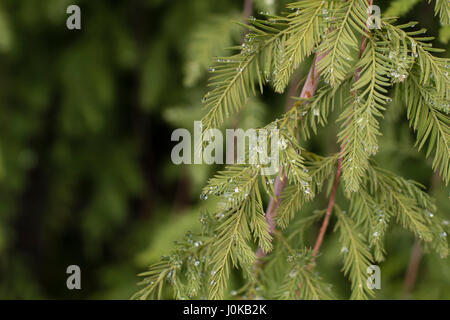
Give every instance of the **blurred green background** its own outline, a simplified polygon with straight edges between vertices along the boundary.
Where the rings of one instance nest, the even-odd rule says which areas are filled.
[[[138,273],[171,249],[174,241],[181,238],[185,232],[199,228],[198,217],[202,208],[214,208],[214,201],[200,201],[199,193],[206,180],[220,167],[199,165],[175,166],[170,162],[171,132],[178,127],[189,128],[202,116],[201,100],[207,89],[207,71],[213,57],[226,54],[225,48],[240,42],[243,30],[231,21],[243,21],[244,0],[94,0],[0,0],[0,299],[128,299],[137,289]],[[416,285],[405,291],[404,280],[414,242],[412,234],[393,227],[387,240],[388,258],[382,265],[382,289],[377,297],[387,299],[410,298],[450,298],[450,262],[432,253],[421,258]],[[438,199],[440,214],[450,217],[449,191],[432,172],[430,161],[414,148],[414,135],[408,127],[404,109],[396,100],[385,116],[377,161],[382,166],[421,183]],[[447,48],[450,30],[440,25],[427,1],[407,0],[403,1],[374,1],[382,10],[382,14],[402,15],[401,21],[417,20],[436,37],[435,46]],[[239,115],[240,127],[257,127],[267,123],[283,112],[288,96],[275,95],[269,88],[264,97],[252,99],[248,107]],[[349,286],[341,272],[340,246],[335,235],[328,233],[318,267],[327,282],[334,283],[339,297],[346,298]],[[330,124],[308,143],[307,148],[323,155],[336,151],[336,127]],[[262,12],[281,13],[287,0],[254,0],[253,16]],[[66,289],[66,267],[72,264],[79,265],[82,271],[82,291]],[[68,30],[66,8],[71,4],[80,5],[82,14],[82,30]],[[323,196],[302,211],[302,215],[327,206]],[[304,79],[310,60],[300,67],[296,77]]]

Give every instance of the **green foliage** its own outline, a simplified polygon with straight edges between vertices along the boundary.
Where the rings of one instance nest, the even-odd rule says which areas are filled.
[[[0,5],[0,51],[6,51],[10,49],[12,40],[11,28],[9,24],[10,24],[9,20],[5,13],[3,8]]]
[[[359,79],[357,79],[352,87],[355,97],[352,97],[346,110],[341,114],[340,119],[343,128],[339,135],[339,139],[342,145],[344,155],[343,170],[343,177],[346,184],[347,191],[356,192],[359,188],[360,180],[368,166],[368,158],[378,152],[377,136],[380,135],[377,117],[381,117],[384,110],[384,106],[389,99],[386,95],[387,91],[385,87],[390,86],[387,78],[388,70],[385,66],[389,63],[384,55],[386,51],[383,44],[376,43],[377,39],[368,38],[367,45],[362,56],[356,66]]]
[[[384,16],[400,16],[401,25],[392,19],[383,18],[381,30],[366,30],[367,1],[315,0],[256,0],[247,25],[242,17],[243,1],[173,1],[153,0],[135,1],[77,0],[82,12],[82,31],[66,30],[68,0],[1,0],[0,8],[0,275],[0,299],[124,299],[135,293],[136,273],[150,264],[136,298],[159,299],[175,298],[292,299],[370,298],[372,292],[365,289],[366,265],[378,262],[382,271],[382,290],[375,291],[377,299],[433,299],[450,297],[448,248],[449,218],[449,180],[448,54],[435,48],[448,42],[449,1],[376,0]],[[279,128],[281,174],[261,177],[258,164],[225,167],[201,165],[177,166],[170,162],[170,132],[176,128],[190,128],[206,113],[203,127]],[[427,254],[423,256],[415,290],[407,297],[401,288],[415,237]],[[344,165],[330,222],[319,255],[312,250],[328,205],[340,160]],[[275,93],[297,94],[310,68],[320,57],[318,89],[300,98]],[[77,263],[82,267],[83,291],[65,290],[66,266]],[[271,197],[279,206],[273,221],[277,230],[270,235],[265,214]],[[428,33],[405,22],[405,15],[420,18]],[[205,90],[209,67],[210,85],[203,110],[199,105]],[[220,171],[204,188],[214,169]],[[280,182],[285,186],[281,193],[275,192]],[[440,44],[429,36],[439,34]],[[366,47],[361,51],[364,36]]]
[[[415,5],[421,1],[422,0],[395,0],[390,2],[390,4],[388,8],[383,14],[387,17],[395,17],[402,16],[409,12]]]
[[[274,78],[273,81],[275,92],[282,93],[285,89],[294,71],[306,57],[310,55],[315,47],[319,43],[321,36],[322,26],[321,22],[323,13],[326,9],[326,1],[301,1],[289,4],[287,8],[294,12],[289,14],[286,19],[287,28],[278,39],[278,50],[274,52],[275,66],[273,73]]]
[[[317,300],[324,299],[329,300],[334,298],[330,288],[319,276],[311,271],[312,267],[314,264],[314,255],[312,250],[304,250],[293,254],[286,259],[290,265],[290,269],[280,287],[276,297],[285,300]]]
[[[257,185],[257,179],[258,177],[257,168],[239,168],[221,173],[221,174],[209,182],[209,187],[213,188],[213,192],[217,192],[225,195],[226,202],[218,205],[221,209],[219,216],[220,222],[216,231],[216,239],[211,247],[210,266],[211,264],[209,298],[222,298],[225,287],[226,288],[231,267],[236,267],[239,265],[244,271],[246,276],[251,277],[252,275],[251,269],[255,259],[254,252],[249,244],[253,234],[261,246],[265,251],[270,251],[271,247],[270,239],[262,207],[261,199]]]
[[[322,79],[313,97],[298,98],[293,107],[263,129],[280,129],[281,169],[277,177],[260,176],[260,164],[230,166],[216,175],[203,190],[202,200],[212,196],[219,202],[212,220],[206,224],[213,235],[202,247],[206,252],[205,263],[201,264],[206,276],[196,284],[196,291],[207,291],[207,298],[220,299],[225,297],[232,270],[239,269],[244,285],[238,292],[247,298],[312,299],[330,299],[335,296],[315,272],[324,257],[307,248],[309,239],[304,234],[325,213],[321,210],[307,216],[307,208],[318,204],[321,194],[332,198],[329,204],[336,214],[335,230],[339,235],[344,274],[351,282],[350,299],[375,298],[375,292],[366,285],[367,269],[372,263],[386,261],[385,240],[394,222],[413,233],[423,244],[445,257],[449,254],[445,220],[438,217],[435,203],[419,184],[378,167],[373,160],[379,149],[378,139],[382,134],[380,122],[388,108],[394,108],[389,92],[390,87],[402,92],[410,125],[416,132],[419,151],[428,142],[426,157],[434,152],[433,169],[441,175],[444,182],[449,181],[449,131],[448,104],[449,96],[448,59],[434,56],[444,50],[432,48],[432,38],[423,36],[424,30],[411,29],[416,23],[396,25],[393,18],[382,19],[381,29],[369,30],[366,24],[368,17],[367,3],[363,1],[321,1],[305,0],[289,4],[288,13],[278,16],[268,14],[262,19],[251,18],[243,45],[234,48],[235,54],[229,57],[220,57],[211,69],[210,90],[204,99],[207,112],[203,120],[205,130],[218,126],[246,106],[249,97],[269,85],[278,93],[283,93],[297,68],[315,52],[312,68],[318,68]],[[322,156],[304,149],[303,144],[324,127],[333,115],[341,128],[336,137],[342,151],[329,156]],[[277,204],[275,223],[281,230],[269,235],[269,222],[264,213],[264,194]],[[152,287],[137,295],[144,298],[158,289],[158,275],[173,269],[172,264],[158,273],[151,267],[148,280],[155,281]],[[448,11],[447,2],[437,0],[436,9],[445,24]],[[185,294],[178,280],[172,282],[176,297]],[[391,14],[402,14],[410,9],[399,10],[400,2],[396,2],[390,9]],[[266,255],[263,259],[256,257],[256,247]],[[182,252],[198,250],[192,244]],[[340,208],[348,205],[349,214]],[[343,183],[339,188],[341,170]],[[343,189],[342,196],[336,188]]]
[[[326,54],[319,64],[319,68],[325,80],[333,87],[339,85],[347,76],[354,63],[353,57],[358,50],[360,41],[358,37],[365,34],[366,24],[368,17],[368,4],[363,1],[351,0],[352,1],[338,2],[335,7],[330,8],[330,11],[324,9],[325,20],[330,31],[326,34],[318,50]],[[363,65],[368,65],[366,60]]]
[[[302,137],[305,139],[310,139],[312,133],[317,134],[318,129],[318,125],[324,127],[327,123],[328,118],[335,106],[341,104],[347,91],[345,90],[350,88],[344,85],[336,88],[326,87],[319,88],[314,97],[303,99],[305,98],[295,98],[299,101],[291,111],[286,113],[285,117],[295,117],[299,122],[298,128],[301,132]]]
[[[348,276],[352,285],[352,292],[351,299],[365,299],[374,295],[374,292],[366,286],[367,275],[366,271],[367,267],[371,265],[372,255],[366,243],[364,236],[359,231],[353,220],[337,207],[335,211],[336,211],[338,221],[335,228],[339,230],[340,242],[343,246],[341,251],[344,256],[344,263],[343,270],[344,274]]]
[[[446,25],[441,28],[439,34],[439,40],[443,43],[447,45],[450,39],[450,25]]]
[[[450,177],[450,167],[449,163],[450,155],[450,118],[448,115],[448,103],[444,102],[447,106],[447,113],[439,109],[434,105],[437,103],[441,105],[439,101],[435,102],[436,96],[432,91],[425,89],[419,85],[418,78],[411,76],[410,80],[405,85],[405,101],[408,108],[408,117],[410,120],[410,124],[417,132],[417,144],[420,150],[428,140],[427,157],[434,151],[435,155],[432,167],[440,173],[448,184]]]
[[[386,26],[394,37],[398,37],[402,40],[395,44],[396,51],[390,51],[395,57],[406,56],[409,51],[412,58],[417,58],[417,64],[407,63],[397,68],[394,75],[401,77],[409,76],[402,88],[408,110],[408,117],[412,128],[417,131],[417,144],[420,150],[428,140],[427,156],[435,150],[433,169],[438,170],[448,184],[450,173],[449,158],[450,154],[449,121],[449,101],[450,79],[448,74],[449,66],[449,59],[435,57],[430,53],[441,50],[432,48],[428,41],[432,38],[420,37],[415,36],[422,34],[425,30],[406,32],[402,30],[414,24],[408,24],[403,26],[396,27],[391,25]]]
[[[447,25],[450,24],[450,5],[448,1],[444,0],[436,0],[435,3],[435,14],[439,16],[440,20],[443,25]],[[432,0],[428,0],[429,3]]]
[[[294,218],[295,213],[301,209],[305,202],[311,200],[311,195],[320,193],[326,180],[331,177],[334,172],[335,166],[338,156],[338,155],[327,157],[321,157],[314,154],[307,154],[306,159],[305,168],[309,175],[308,180],[312,181],[310,192],[306,194],[303,189],[295,185],[288,185],[282,195],[282,201],[277,213],[276,222],[277,220],[277,225],[284,229],[288,226],[290,221]]]
[[[162,116],[171,105],[198,106],[204,84],[201,80],[195,88],[185,89],[182,82],[187,42],[208,16],[231,16],[242,7],[237,3],[216,4],[208,0],[188,1],[172,1],[148,0],[136,2],[76,1],[82,12],[82,29],[76,32],[66,28],[67,7],[74,3],[69,0],[16,1],[6,0],[0,3],[0,108],[0,273],[9,275],[0,279],[0,299],[50,299],[128,298],[135,291],[136,273],[147,264],[160,258],[149,243],[153,240],[154,228],[163,228],[162,221],[168,216],[181,214],[196,199],[209,173],[207,166],[198,166],[188,170],[179,170],[167,160],[172,123]],[[82,291],[68,291],[65,286],[67,265],[79,264],[84,275]],[[164,251],[172,249],[171,233],[158,233],[166,237]],[[184,175],[186,182],[179,187],[180,199],[174,200],[177,188],[179,177]],[[174,225],[171,230],[176,236],[185,232],[184,226]],[[238,29],[230,23],[227,27]]]
[[[238,16],[234,15],[229,16],[220,16],[210,17],[207,21],[203,23],[195,30],[191,36],[187,50],[187,61],[185,65],[185,75],[184,82],[185,86],[191,87],[197,83],[199,79],[212,63],[213,57],[224,56],[224,49],[231,46],[234,40],[238,38],[241,30],[237,24],[229,23],[233,20],[238,20]]]
[[[230,117],[234,113],[240,110],[247,102],[250,94],[256,94],[257,84],[262,93],[263,85],[267,80],[273,69],[273,57],[280,38],[285,32],[279,30],[284,27],[284,23],[276,21],[268,22],[253,18],[251,22],[255,25],[251,28],[255,33],[245,35],[245,40],[241,47],[232,48],[240,53],[227,57],[218,57],[216,62],[209,70],[211,74],[209,86],[214,88],[206,94],[203,101],[208,112],[203,120],[204,130],[220,126],[226,118]]]

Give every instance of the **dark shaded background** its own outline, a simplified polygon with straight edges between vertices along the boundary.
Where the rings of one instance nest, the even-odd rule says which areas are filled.
[[[223,48],[239,42],[243,30],[230,22],[242,19],[243,0],[130,0],[126,1],[26,0],[0,0],[0,299],[91,298],[129,298],[136,290],[137,274],[169,250],[173,242],[186,232],[196,228],[200,208],[213,207],[215,203],[199,201],[200,188],[218,167],[209,166],[174,166],[170,160],[172,130],[181,127],[190,128],[201,116],[201,98],[206,91],[206,71],[211,58],[224,52]],[[379,298],[450,298],[450,263],[432,254],[422,259],[416,285],[410,294],[405,293],[403,281],[414,242],[412,235],[393,228],[388,239],[388,259],[383,265],[383,288]],[[377,161],[383,166],[422,183],[437,198],[441,214],[450,217],[449,191],[432,172],[430,161],[414,149],[414,134],[409,130],[403,107],[392,108],[387,112]],[[264,98],[251,100],[249,111],[240,115],[243,127],[254,127],[268,122],[282,112],[286,103],[286,96],[278,96],[268,90]],[[332,283],[338,283],[337,292],[346,295],[348,284],[340,272],[339,248],[336,237],[331,233],[325,243],[321,271]],[[434,18],[433,6],[424,1],[419,2],[402,20],[417,20],[439,39],[434,42],[444,48],[450,32]],[[336,127],[329,126],[310,142],[309,149],[324,154],[335,151]],[[66,267],[72,264],[80,265],[82,272],[82,291],[69,291],[66,287]],[[71,31],[66,28],[66,7],[71,4],[80,5],[82,12],[82,31]],[[255,4],[254,14],[261,10],[280,12],[287,1],[260,1]],[[319,199],[309,210],[324,206],[326,199]],[[391,1],[374,1],[385,11]],[[307,64],[298,71],[298,79],[305,76]]]

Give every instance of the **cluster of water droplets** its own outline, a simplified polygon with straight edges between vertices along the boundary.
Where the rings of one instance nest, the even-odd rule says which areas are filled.
[[[258,49],[258,44],[255,42],[254,37],[253,35],[247,35],[244,39],[244,41],[241,46],[241,54],[244,56],[249,56],[254,54]],[[237,70],[241,72],[243,71],[241,70]]]
[[[377,213],[378,217],[378,223],[382,224],[386,224],[385,217],[383,210],[379,209],[378,209],[376,213]]]
[[[200,195],[200,200],[207,200],[209,196],[209,193],[207,192],[202,192]]]
[[[301,14],[301,9],[299,8],[293,7],[289,9],[292,11],[293,11],[293,15],[298,16]]]
[[[309,197],[312,196],[311,184],[310,181],[302,181],[301,184],[302,185],[304,194]],[[309,177],[307,178],[313,180],[311,179],[313,178]]]
[[[318,117],[320,116],[320,112],[318,108],[314,108],[313,111],[313,116]]]
[[[200,195],[200,200],[207,200],[211,195],[218,196],[222,195],[221,187],[220,189],[219,186],[215,185],[217,186],[209,186],[209,187],[204,189]]]
[[[206,191],[204,190],[200,196],[200,199],[206,200],[210,194],[222,198],[217,207],[219,213],[216,214],[216,218],[220,220],[225,216],[224,212],[233,207],[240,201],[244,198],[248,197],[248,192],[247,194],[246,189],[233,184],[235,183],[233,178],[228,178],[227,185],[223,188],[219,188],[218,186],[210,187]]]
[[[434,213],[426,209],[425,208],[424,213],[425,217],[428,219],[433,219],[434,217]],[[440,231],[439,236],[442,239],[446,242],[448,240],[446,240],[448,235],[446,231]],[[447,226],[450,224],[450,221],[446,220],[442,220],[442,225]],[[448,253],[442,253],[440,254],[441,258],[446,258],[447,254]]]
[[[210,276],[213,277],[217,274],[217,271],[213,270],[210,272]],[[215,280],[211,280],[210,283],[211,286],[213,286],[217,285],[217,282]]]
[[[383,210],[376,205],[374,205],[376,223],[372,225],[373,232],[371,235],[372,240],[371,241],[372,244],[378,240],[384,232],[385,228],[385,226],[387,223],[385,214]]]
[[[303,253],[302,252],[298,252],[294,254],[287,257],[287,262],[290,263],[294,263],[298,261],[300,259],[304,257]]]
[[[394,68],[388,75],[391,79],[391,83],[399,83],[404,81],[409,75],[409,71],[414,61],[414,57],[408,56],[404,54],[400,54],[396,51],[389,51],[388,58],[392,67]]]
[[[411,56],[414,58],[418,58],[417,48],[417,44],[413,39],[411,42],[411,47],[412,51]]]
[[[373,156],[377,154],[379,149],[378,145],[376,144],[364,143],[364,150],[369,156]]]
[[[329,21],[330,19],[329,13],[328,9],[324,8],[321,13],[322,13],[322,17],[323,17],[325,21]]]
[[[266,186],[273,185],[275,181],[275,179],[271,178],[267,178],[265,182]]]

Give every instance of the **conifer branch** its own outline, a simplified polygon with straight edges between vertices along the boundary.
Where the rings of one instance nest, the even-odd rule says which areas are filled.
[[[280,174],[275,178],[260,175],[260,165],[231,165],[210,180],[200,197],[205,200],[209,195],[220,198],[214,215],[203,218],[208,226],[196,241],[189,238],[175,250],[169,258],[151,267],[143,283],[147,287],[138,293],[138,298],[161,298],[166,281],[173,287],[176,298],[207,296],[213,299],[224,298],[232,269],[239,269],[245,280],[244,291],[252,297],[291,299],[322,299],[332,296],[322,280],[312,271],[322,246],[333,213],[336,217],[335,231],[339,231],[344,264],[343,272],[351,282],[353,299],[366,299],[374,294],[366,287],[367,267],[372,261],[382,261],[385,257],[384,239],[390,225],[396,222],[416,235],[425,248],[430,247],[444,257],[448,256],[447,224],[436,215],[437,207],[420,185],[375,166],[370,158],[377,150],[377,136],[381,133],[378,121],[382,117],[385,106],[390,100],[387,95],[389,87],[402,88],[406,94],[407,114],[411,126],[417,133],[417,145],[420,150],[427,143],[427,155],[434,153],[433,167],[448,183],[450,175],[449,82],[449,59],[435,57],[432,53],[441,51],[431,46],[430,37],[423,36],[424,30],[408,31],[415,23],[396,26],[390,23],[396,19],[382,19],[382,29],[368,31],[365,24],[368,18],[367,7],[374,1],[328,1],[302,0],[288,5],[292,12],[279,17],[263,13],[266,19],[250,19],[243,45],[235,49],[240,52],[230,57],[220,57],[212,69],[211,90],[204,99],[208,112],[202,121],[206,129],[218,126],[229,116],[243,107],[251,94],[269,84],[282,93],[289,82],[296,88],[291,76],[305,58],[317,52],[300,96],[292,108],[264,128],[277,128],[281,136]],[[307,139],[325,124],[335,105],[345,107],[338,117],[342,127],[337,137],[341,152],[327,157],[321,157],[305,150],[298,145],[297,136]],[[326,181],[330,192],[327,209],[297,219],[296,214],[304,204],[321,191]],[[324,216],[313,250],[304,248],[303,232]],[[340,186],[349,202],[348,214],[339,207],[336,196]],[[437,10],[442,18],[449,11],[445,2],[437,1]],[[264,213],[260,187],[271,197]],[[257,263],[270,251],[264,270]],[[272,280],[267,278],[274,269],[276,274]],[[319,74],[325,81],[319,88]],[[259,248],[255,256],[254,245]],[[277,289],[265,289],[266,285]]]
[[[342,254],[344,255],[344,266],[343,270],[345,275],[349,276],[352,286],[351,299],[362,300],[374,295],[374,292],[366,286],[367,275],[366,271],[368,266],[371,264],[372,256],[365,242],[364,238],[360,236],[360,232],[358,227],[351,218],[347,216],[345,212],[341,211],[338,206],[336,206],[337,220],[336,229],[340,230],[340,241],[343,246]]]
[[[320,37],[321,31],[320,22],[322,18],[322,12],[326,10],[327,1],[301,1],[290,4],[288,7],[296,11],[288,16],[289,27],[286,31],[286,37],[281,39],[281,46],[282,50],[280,58],[281,61],[274,71],[275,75],[274,86],[277,92],[282,93],[284,90],[293,72],[307,56],[311,54],[314,48],[320,41]],[[322,53],[327,51],[318,51]]]
[[[348,142],[344,142],[343,146],[341,148],[341,155],[338,161],[338,165],[336,173],[334,185],[333,186],[324,220],[320,229],[314,248],[314,255],[318,254],[324,238],[329,222],[335,203],[336,196],[339,185],[342,172],[342,168],[344,159],[343,155]],[[364,35],[363,37],[360,49],[360,57],[362,56],[367,46],[366,42],[366,38]],[[354,78],[357,83],[360,79],[360,74],[363,67],[359,67],[356,72]],[[373,0],[369,0],[369,5],[373,5]]]
[[[283,168],[282,168],[280,175],[276,177],[275,186],[274,184],[275,191],[274,196],[271,197],[266,211],[266,219],[268,224],[270,228],[270,234],[273,235],[275,230],[275,219],[277,212],[282,200],[281,196],[286,186],[287,178],[285,174],[283,174]],[[320,77],[319,71],[317,67],[318,64],[323,57],[323,54],[318,54],[315,58],[313,64],[310,69],[309,73],[300,95],[301,98],[311,98],[316,92]],[[265,256],[265,252],[258,247],[257,256],[258,261]]]
[[[319,253],[329,222],[335,204],[336,196],[339,185],[342,169],[342,162],[343,160],[341,156],[338,161],[338,165],[337,169],[334,183],[330,197],[324,220],[320,229],[320,231],[315,243],[313,253],[315,257]]]
[[[450,2],[447,0],[435,0],[435,16],[439,15],[441,23],[444,25],[449,25],[450,23]],[[428,0],[429,3],[431,3],[431,0]]]

